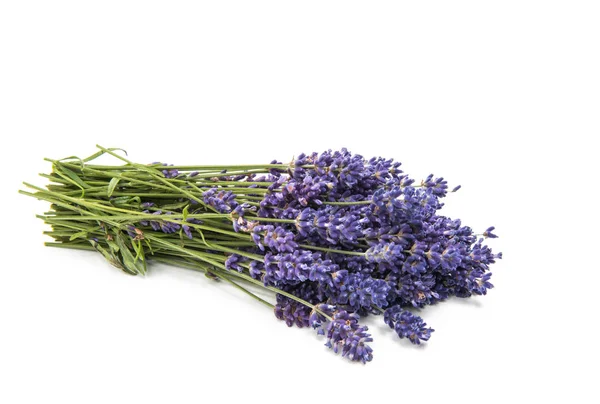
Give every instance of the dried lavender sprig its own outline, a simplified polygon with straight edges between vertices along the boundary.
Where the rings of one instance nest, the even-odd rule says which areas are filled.
[[[267,190],[258,184],[244,185],[245,181],[255,178],[256,170],[240,170],[235,177],[232,171],[183,173],[173,166],[156,165],[154,172],[129,162],[127,166],[131,173],[119,172],[120,168],[110,166],[111,174],[88,167],[87,174],[73,166],[69,176],[65,163],[55,163],[58,170],[64,170],[50,190],[70,196],[87,194],[86,198],[95,198],[103,205],[116,205],[131,213],[125,223],[134,242],[146,232],[134,226],[139,203],[125,206],[130,197],[132,202],[138,194],[161,199],[160,210],[173,203],[177,204],[176,212],[156,213],[152,228],[168,234],[149,235],[149,239],[168,241],[171,232],[178,230],[191,239],[190,226],[198,231],[205,245],[192,240],[187,243],[196,258],[210,265],[222,263],[227,270],[237,255],[252,260],[230,268],[249,273],[251,277],[262,277],[266,287],[271,282],[264,272],[253,265],[259,257],[238,232],[248,226],[248,221],[259,222],[256,217],[269,217],[284,227],[265,226],[264,239],[262,235],[254,241],[284,254],[300,246],[315,249],[333,259],[332,265],[346,265],[353,273],[348,278],[356,291],[341,287],[327,276],[335,270],[329,269],[310,280],[317,283],[327,298],[349,304],[357,311],[372,310],[371,305],[387,306],[410,303],[419,307],[454,295],[484,294],[491,286],[486,267],[502,254],[492,254],[486,246],[474,245],[476,234],[450,226],[433,237],[412,223],[396,235],[393,220],[418,220],[437,232],[433,220],[446,220],[432,214],[442,206],[436,201],[447,194],[447,183],[441,178],[428,177],[417,186],[393,166],[381,159],[369,160],[370,167],[363,172],[364,158],[343,151],[331,154],[300,156],[287,165],[277,165],[276,176],[260,182],[271,182]],[[313,204],[351,213],[345,220],[327,218],[312,230],[308,227],[299,229],[311,244],[299,244],[286,228],[300,207]],[[181,220],[187,220],[186,214],[175,217],[187,204],[178,204],[190,194],[203,199],[205,209],[236,211],[243,205],[261,207],[257,214],[247,213],[241,223],[243,211],[239,211],[240,217],[202,219],[204,224],[180,225]],[[53,222],[56,230],[50,234],[61,240],[82,227],[63,224],[81,222],[72,216],[62,222],[47,218],[48,222]],[[217,192],[215,187],[222,189],[235,204],[219,206],[221,198],[211,202],[202,196]],[[295,270],[274,283],[300,281],[311,277]],[[210,246],[229,254],[227,260],[211,253]],[[289,210],[277,205],[286,198],[288,202],[299,204]],[[106,216],[124,219],[128,216],[112,209]],[[389,187],[379,180],[390,175],[397,181]],[[163,244],[160,248],[175,256],[186,256],[182,251],[175,252]],[[362,230],[353,220],[359,220],[373,227]],[[211,186],[204,178],[229,183]],[[227,231],[226,221],[232,221],[235,232]],[[491,238],[495,236],[490,228],[481,235]],[[440,271],[438,282],[432,276],[431,271]],[[92,209],[104,209],[95,203],[86,205]],[[400,289],[391,288],[392,295],[386,290],[397,282]],[[382,290],[374,295],[371,290],[374,285]],[[457,237],[458,243],[448,243],[449,237]],[[397,195],[406,196],[400,203],[395,199]],[[188,198],[190,202],[199,204],[196,198]],[[282,263],[292,257],[281,256]],[[351,219],[353,212],[358,213],[357,219]],[[358,194],[354,195],[346,193],[351,189]],[[258,169],[266,174],[272,170]],[[179,190],[188,187],[187,194]],[[100,152],[111,154],[106,148]],[[68,205],[58,210],[69,210]],[[441,244],[435,239],[442,236]],[[106,199],[114,194],[116,199]],[[328,173],[336,173],[335,179]]]

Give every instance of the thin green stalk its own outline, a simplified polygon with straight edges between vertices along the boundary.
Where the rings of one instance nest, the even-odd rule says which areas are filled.
[[[144,171],[148,172],[154,179],[159,181],[174,190],[183,193],[190,198],[195,201],[209,209],[214,210],[211,206],[206,204],[201,198],[197,198],[194,194],[188,192],[188,191],[179,188],[170,182],[166,179],[155,173],[150,169],[134,163],[111,151],[102,147],[102,146],[97,145],[97,147],[106,153],[110,154],[115,157],[135,167],[141,168]]]
[[[385,313],[385,310],[377,306],[371,306],[376,309],[381,313],[383,313],[381,314]]]
[[[73,198],[51,192],[27,183],[23,183],[27,186],[38,191],[38,194],[33,194],[23,191],[19,191],[20,193],[34,197],[39,199],[43,199],[47,201],[58,205],[70,210],[82,212],[87,216],[94,216],[96,220],[101,220],[118,228],[122,228],[122,225],[114,222],[111,216],[100,216],[96,215],[92,212],[81,209],[61,202],[55,198],[43,197],[39,194],[49,194],[52,196],[58,195],[58,198],[63,198],[79,204],[79,205],[89,207],[91,204],[93,208],[116,210],[121,210],[117,208],[110,208],[104,205],[96,205],[80,198]],[[188,226],[202,230],[206,230],[225,234],[240,238],[246,238],[251,236],[230,231],[219,229],[212,227],[190,223],[186,223]],[[178,220],[166,217],[160,220],[177,223],[181,223]],[[124,212],[132,212],[127,210],[123,210]]]
[[[218,178],[234,176],[240,175],[257,174],[268,174],[270,171],[263,169],[247,169],[249,170],[237,171],[229,171],[225,173],[218,172],[208,173],[201,173],[194,177],[194,179],[209,178]]]
[[[176,260],[165,257],[156,257],[152,256],[151,260],[171,265],[184,267],[185,268],[204,272],[208,272],[221,279],[229,283],[236,288],[272,309],[274,308],[274,305],[258,296],[247,289],[238,284],[233,281],[227,276],[219,271],[214,271],[204,267],[199,263],[195,262],[193,263],[183,262],[180,260]]]
[[[75,249],[81,250],[96,251],[91,244],[88,243],[88,245],[82,244],[69,243],[45,242],[44,245],[50,247],[56,248]]]
[[[255,247],[256,245],[254,242],[250,241],[237,241],[233,240],[229,241],[225,240],[221,240],[213,241],[211,239],[211,243],[225,246],[230,247]]]
[[[113,220],[135,221],[144,220],[168,220],[179,223],[173,219],[181,219],[185,216],[182,214],[162,214],[158,215],[143,213],[134,213],[136,214],[124,215],[112,215],[108,216]],[[80,216],[57,216],[56,219],[65,221],[72,220],[102,220],[102,218],[107,216],[103,215],[97,215],[95,216],[82,217]],[[187,215],[187,218],[203,219],[212,218],[230,218],[230,215],[226,214],[219,214],[208,213],[204,214],[191,214]]]
[[[214,271],[213,274],[218,277],[228,282],[238,289],[255,299],[271,308],[273,310],[275,306],[246,289],[240,285],[232,281],[232,280],[225,276],[219,271]]]
[[[269,164],[247,165],[197,165],[180,165],[166,166],[149,164],[148,167],[160,169],[167,169],[169,170],[176,169],[180,171],[212,171],[233,170],[262,169],[287,169],[287,165],[277,164]],[[136,168],[125,166],[90,165],[85,165],[95,169],[102,170],[132,170]],[[304,168],[308,168],[310,166],[303,166]],[[105,150],[102,147],[101,150]]]
[[[333,320],[331,317],[321,310],[314,305],[294,295],[277,288],[270,286],[265,285],[261,282],[243,273],[233,271],[230,273],[237,277],[239,277],[249,282],[267,289],[279,294],[280,294],[308,307],[327,318],[329,321]]]
[[[332,320],[330,316],[323,312],[314,305],[294,295],[280,289],[270,286],[265,285],[261,282],[256,280],[248,275],[235,271],[228,272],[233,276],[238,277],[259,286],[280,294],[296,301],[308,307],[329,319]],[[224,264],[217,263],[207,258],[202,254],[179,246],[175,244],[162,240],[156,239],[152,236],[146,236],[150,239],[171,247],[174,250],[176,250],[188,255],[199,258],[201,260],[209,263],[221,269],[226,271]]]

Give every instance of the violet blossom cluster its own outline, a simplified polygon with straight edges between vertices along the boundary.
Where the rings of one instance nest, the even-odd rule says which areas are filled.
[[[347,316],[385,313],[385,321],[402,338],[406,338],[415,344],[428,340],[432,331],[410,308],[419,308],[456,296],[484,295],[491,288],[489,266],[501,257],[484,244],[484,239],[496,237],[491,226],[479,236],[459,220],[454,220],[438,213],[449,190],[447,180],[430,175],[418,183],[403,173],[398,162],[381,158],[366,159],[342,149],[334,152],[302,154],[276,174],[246,177],[250,181],[270,181],[269,193],[264,194],[257,213],[260,218],[290,219],[293,223],[261,224],[254,227],[250,233],[257,247],[247,250],[264,254],[264,270],[252,272],[252,276],[269,285],[287,290],[314,304],[326,304],[348,314],[331,316],[328,345],[332,347],[348,346],[360,334],[364,344],[366,327],[356,334],[350,326],[346,333],[335,331],[337,322],[346,317],[353,325],[356,318]],[[306,326],[311,323],[309,309],[287,298],[279,298],[275,312],[290,325]],[[366,349],[347,354],[357,360],[369,360],[371,353]],[[311,249],[318,246],[326,251]],[[222,206],[216,200],[214,206]]]
[[[496,237],[492,226],[479,235],[460,221],[440,214],[444,197],[460,188],[456,187],[450,191],[446,180],[430,175],[418,183],[402,171],[399,162],[382,158],[367,159],[343,149],[321,153],[301,154],[288,164],[272,162],[281,166],[264,172],[229,176],[224,172],[219,180],[250,182],[244,195],[228,191],[226,185],[203,188],[203,203],[212,210],[227,215],[235,233],[246,234],[253,246],[238,247],[239,254],[227,254],[226,269],[247,273],[265,284],[295,296],[298,300],[278,294],[275,315],[289,326],[312,327],[327,338],[327,346],[354,361],[371,361],[372,351],[367,345],[371,340],[367,327],[358,324],[359,318],[368,314],[383,315],[384,320],[398,335],[414,344],[429,340],[433,331],[414,311],[454,296],[462,298],[485,294],[492,288],[490,266],[502,256],[493,252],[483,241]],[[141,223],[166,233],[182,231],[192,239],[189,225],[148,220]],[[165,176],[177,176],[176,170],[167,170]]]

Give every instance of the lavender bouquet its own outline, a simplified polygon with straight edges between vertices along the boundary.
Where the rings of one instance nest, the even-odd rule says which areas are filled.
[[[367,328],[358,322],[363,315],[383,315],[383,321],[401,337],[417,345],[429,339],[433,330],[410,308],[420,308],[456,296],[484,295],[491,288],[489,266],[502,256],[483,244],[484,239],[496,237],[493,226],[477,235],[470,228],[438,213],[448,192],[447,181],[430,175],[418,184],[400,170],[400,163],[381,158],[365,159],[346,150],[301,154],[286,164],[276,161],[266,164],[235,166],[175,166],[159,163],[137,164],[122,156],[118,149],[98,147],[100,151],[87,158],[48,159],[53,165],[52,174],[40,174],[51,182],[45,189],[26,183],[34,192],[19,192],[51,203],[50,211],[39,217],[52,227],[44,233],[55,239],[47,246],[98,251],[113,265],[131,275],[146,274],[148,263],[154,261],[202,271],[212,280],[229,283],[274,310],[276,316],[289,326],[312,327],[327,339],[326,346],[354,361],[366,362],[372,360],[371,338]],[[94,165],[89,163],[104,154],[108,154],[121,161],[118,166]],[[254,292],[256,287],[274,292],[275,303],[267,301]]]

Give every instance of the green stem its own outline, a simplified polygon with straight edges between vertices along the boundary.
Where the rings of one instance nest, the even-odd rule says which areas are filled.
[[[175,165],[171,166],[155,165],[150,164],[146,166],[162,170],[164,169],[171,170],[175,169],[181,171],[208,171],[237,170],[260,169],[276,169],[278,168],[283,170],[287,169],[287,166],[282,164],[269,164],[247,165]],[[87,165],[85,166],[100,170],[134,170],[135,168],[127,166],[91,165]],[[310,166],[302,166],[307,168]],[[104,150],[104,147],[99,149]]]
[[[152,256],[150,260],[164,263],[170,265],[178,266],[198,271],[209,272],[214,275],[223,280],[224,280],[243,292],[272,309],[274,308],[274,305],[251,292],[249,290],[234,282],[227,276],[217,271],[212,271],[207,268],[203,268],[203,266],[199,263],[193,262],[195,263],[182,262],[181,260],[177,260],[165,257]]]
[[[238,277],[256,285],[287,297],[296,301],[308,307],[329,319],[332,320],[330,316],[320,310],[314,305],[294,295],[274,287],[265,285],[261,282],[256,280],[248,275],[234,271],[228,272],[233,276]],[[170,247],[174,250],[176,250],[188,255],[199,258],[199,259],[209,263],[223,270],[227,270],[223,264],[212,261],[197,252],[189,250],[172,243],[157,239],[152,236],[147,236],[147,238],[151,239]]]
[[[101,146],[97,145],[97,147],[106,153],[110,154],[115,157],[135,167],[137,167],[151,175],[154,179],[160,181],[168,187],[175,190],[175,191],[184,193],[188,197],[209,209],[214,210],[210,205],[205,204],[203,200],[198,198],[194,195],[183,189],[179,188],[170,182],[166,179],[155,173],[150,169],[138,164],[136,164]]]
[[[277,293],[287,297],[310,308],[316,312],[322,315],[331,321],[332,319],[331,317],[319,309],[314,305],[294,295],[277,288],[270,286],[265,285],[261,282],[243,273],[235,272],[230,273],[237,277],[244,279],[249,282],[257,285]]]
[[[82,244],[55,242],[45,242],[44,245],[50,247],[56,248],[75,249],[84,250],[95,251],[95,249],[88,242],[88,245]]]

